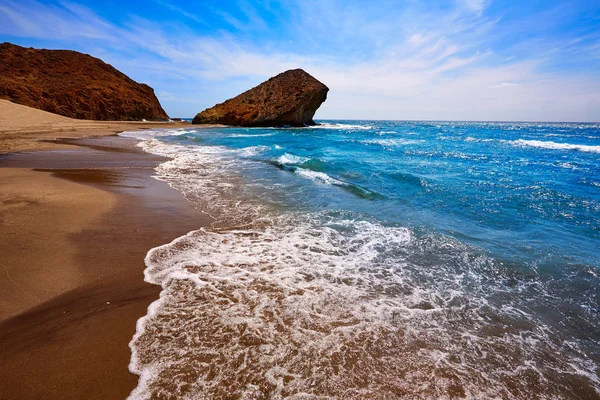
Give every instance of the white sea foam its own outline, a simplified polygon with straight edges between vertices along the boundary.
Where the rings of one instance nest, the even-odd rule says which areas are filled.
[[[252,146],[244,148],[237,150],[237,154],[243,157],[249,157],[258,155],[265,152],[269,150],[269,146],[259,145],[257,146]]]
[[[583,376],[598,384],[591,361],[564,357],[564,351],[550,328],[534,320],[527,310],[506,303],[510,298],[501,269],[491,259],[473,253],[463,245],[438,236],[418,240],[409,230],[338,218],[325,221],[317,217],[306,220],[284,218],[267,228],[215,232],[201,229],[147,253],[146,281],[163,286],[162,294],[142,320],[131,343],[132,355],[130,370],[142,377],[130,399],[169,396],[181,398],[213,398],[227,395],[294,399],[301,395],[325,398],[389,398],[399,393],[422,398],[453,398],[458,393],[467,398],[551,398],[556,385],[542,368],[545,364],[569,374]],[[415,255],[438,254],[439,259],[425,268],[412,260]],[[546,392],[531,388],[528,381],[533,375]],[[509,379],[516,391],[507,391],[504,381]]]
[[[141,140],[148,140],[161,137],[170,136],[175,136],[187,134],[191,132],[190,128],[167,129],[160,128],[162,129],[151,129],[132,131],[126,131],[119,133],[119,136],[133,138]]]
[[[344,182],[331,177],[325,173],[311,170],[302,168],[297,168],[294,172],[299,175],[313,180],[325,183],[331,185],[344,186],[348,186],[348,184]]]
[[[189,146],[165,142],[154,139],[146,139],[139,144],[145,151],[170,158],[170,160],[161,164],[156,168],[157,178],[165,181],[171,186],[182,193],[190,201],[201,206],[201,210],[216,220],[233,225],[237,224],[243,225],[251,221],[257,221],[263,217],[268,218],[268,214],[262,205],[255,203],[250,198],[248,202],[228,201],[228,199],[243,197],[246,186],[240,185],[239,178],[235,172],[245,161],[239,155],[249,156],[263,150],[258,146],[239,150],[235,150],[220,146]]]
[[[385,147],[398,147],[402,146],[418,144],[424,142],[421,140],[414,140],[399,138],[392,139],[376,139],[362,140],[359,142],[367,145],[372,144],[379,145]]]
[[[562,167],[560,168],[575,170],[579,169],[577,166],[571,163],[567,162],[561,162],[563,163],[558,163],[558,166]]]
[[[299,156],[287,153],[286,153],[284,154],[277,159],[280,164],[287,165],[301,164],[309,160],[311,158]]]
[[[257,137],[265,137],[272,136],[275,134],[273,133],[261,133],[263,134],[253,133],[244,134],[236,133],[232,133],[227,136],[237,138]]]
[[[320,123],[317,125],[311,126],[308,128],[319,129],[325,129],[346,130],[368,130],[373,129],[373,126],[367,125],[352,124],[332,123]]]
[[[467,142],[490,142],[495,140],[496,139],[482,138],[478,138],[470,137],[471,136],[465,138],[466,143]]]
[[[517,139],[519,140],[509,141],[510,144],[517,146],[525,146],[541,148],[557,150],[576,150],[586,152],[600,153],[600,146],[584,145],[578,144],[560,143],[548,141],[531,140]]]

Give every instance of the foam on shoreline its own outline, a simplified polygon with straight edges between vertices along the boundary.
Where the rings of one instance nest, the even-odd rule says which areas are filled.
[[[162,286],[161,296],[138,322],[136,333],[130,344],[132,355],[130,370],[141,377],[138,386],[130,396],[131,400],[166,395],[182,398],[212,398],[234,394],[243,398],[387,398],[395,396],[490,398],[553,398],[557,393],[568,394],[600,392],[595,364],[586,355],[586,336],[573,331],[567,338],[547,320],[543,310],[552,310],[563,318],[575,318],[570,307],[581,307],[589,325],[596,319],[584,304],[564,306],[563,292],[569,288],[530,272],[516,270],[470,246],[444,235],[416,233],[405,227],[385,224],[351,212],[301,212],[277,209],[244,192],[243,177],[236,173],[247,154],[225,147],[175,144],[150,138],[140,144],[145,150],[172,158],[157,168],[158,176],[215,219],[214,228],[195,231],[150,251],[146,258],[145,281]],[[303,160],[287,155],[284,162],[294,164]]]
[[[314,216],[313,221],[299,224],[298,220],[281,220],[266,228],[225,231],[198,230],[147,253],[146,281],[161,285],[164,291],[140,323],[132,343],[131,371],[142,377],[130,399],[148,398],[150,394],[195,398],[200,395],[218,397],[228,394],[267,395],[277,398],[296,398],[300,395],[353,398],[386,398],[400,392],[423,397],[443,397],[460,394],[468,398],[520,398],[526,395],[552,399],[552,393],[583,377],[599,388],[594,364],[579,355],[581,350],[575,340],[565,344],[554,330],[518,304],[519,292],[541,292],[553,298],[544,283],[532,278],[513,276],[497,262],[445,237],[416,237],[407,229],[333,218],[325,224],[322,216]],[[544,391],[532,391],[531,379],[537,380]],[[436,260],[418,260],[436,255]],[[512,382],[510,391],[506,386],[506,379]]]

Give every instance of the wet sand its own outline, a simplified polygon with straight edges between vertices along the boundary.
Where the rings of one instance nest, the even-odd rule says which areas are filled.
[[[134,333],[136,320],[145,314],[149,304],[158,298],[160,288],[143,282],[144,258],[148,250],[207,224],[211,221],[165,183],[152,178],[153,168],[163,158],[144,153],[133,146],[133,142],[124,138],[107,137],[75,141],[65,140],[49,145],[61,150],[0,155],[0,271],[4,278],[0,282],[0,399],[124,399],[136,385],[138,377],[127,372],[130,355],[128,345]]]

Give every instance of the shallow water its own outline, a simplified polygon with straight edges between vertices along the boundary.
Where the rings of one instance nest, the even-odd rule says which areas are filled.
[[[162,296],[139,323],[132,347],[131,371],[140,375],[140,383],[130,397],[173,396],[181,398],[492,398],[598,398],[600,392],[600,126],[591,124],[323,121],[321,126],[297,129],[230,128],[167,130],[124,133],[145,140],[140,144],[146,151],[174,158],[158,167],[157,174],[215,220],[213,227],[194,232],[147,253],[146,280],[163,286]]]

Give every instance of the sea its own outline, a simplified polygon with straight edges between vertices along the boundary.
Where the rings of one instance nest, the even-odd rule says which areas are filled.
[[[137,138],[145,151],[170,158],[156,168],[156,178],[165,181],[210,218],[211,224],[149,251],[146,258],[145,281],[162,286],[162,293],[139,321],[131,345],[130,371],[140,378],[129,399],[165,398],[205,399],[600,399],[600,123],[364,121],[319,121],[317,126],[301,128],[189,128],[126,132],[120,135]]]

